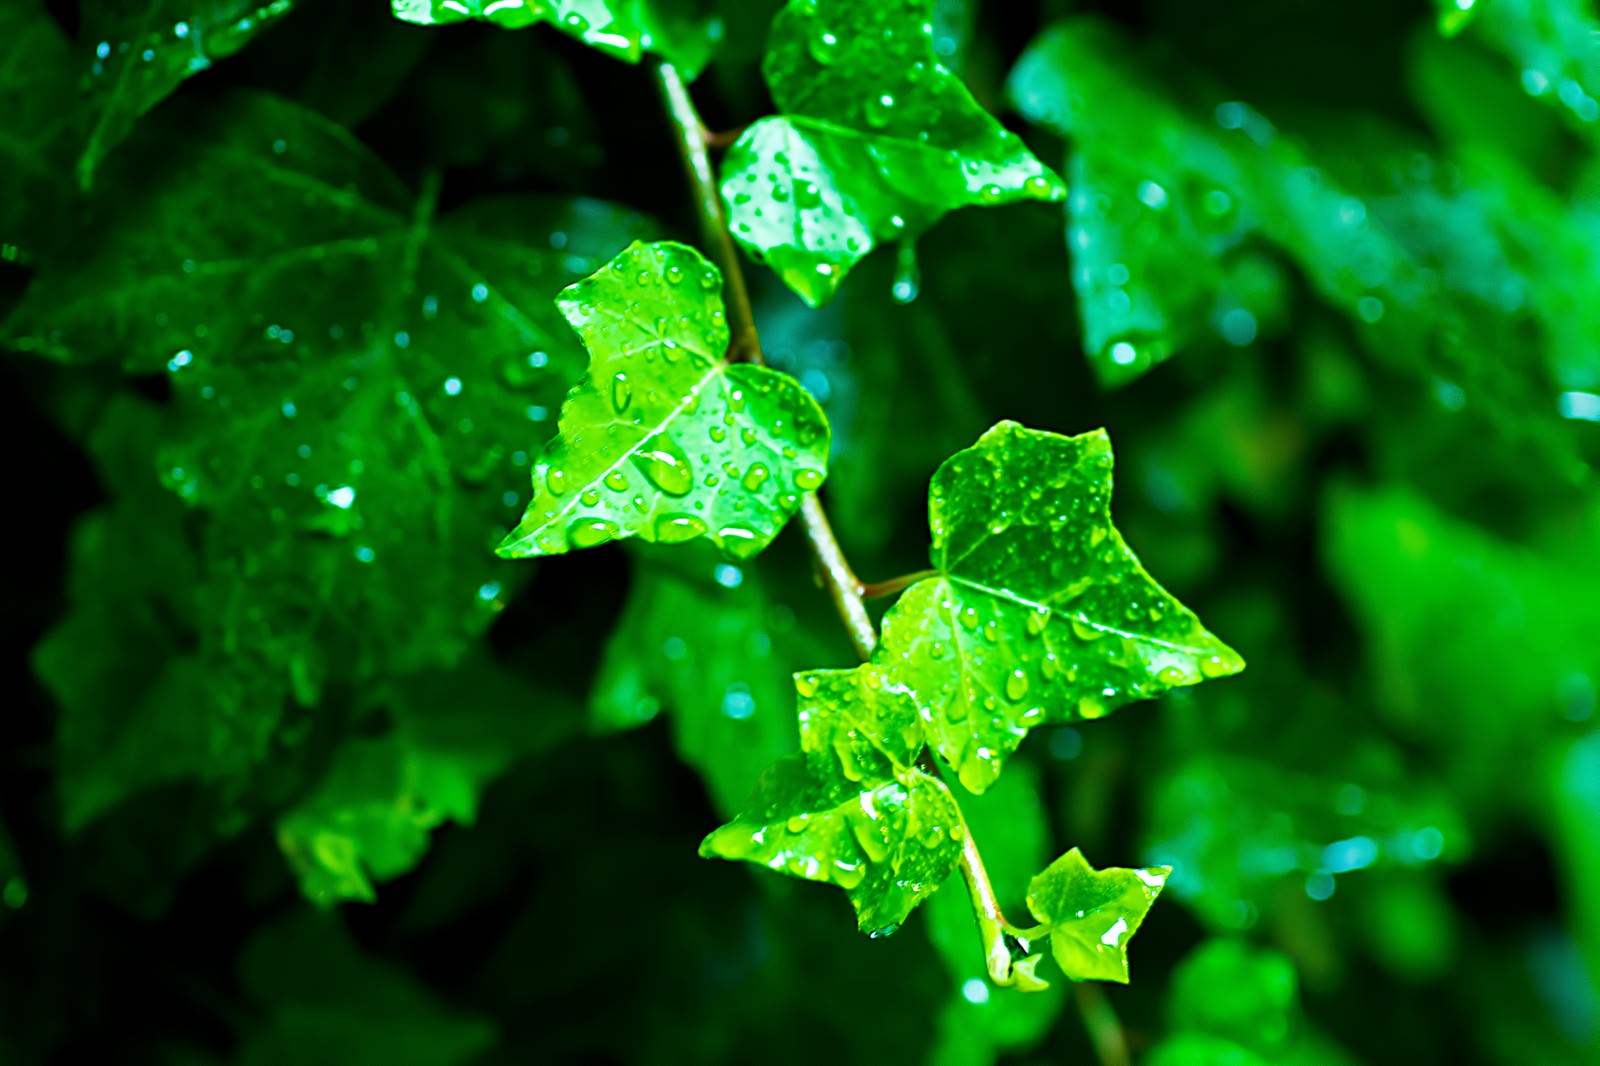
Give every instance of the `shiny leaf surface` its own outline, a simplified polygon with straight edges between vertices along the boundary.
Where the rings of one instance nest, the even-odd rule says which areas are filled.
[[[469,20],[484,20],[511,30],[545,22],[601,51],[629,62],[638,62],[645,51],[661,55],[694,76],[703,68],[724,28],[711,0],[390,0],[395,18],[422,25],[442,25]]]
[[[814,307],[830,299],[851,267],[877,245],[898,238],[913,238],[956,207],[1064,198],[1066,186],[1031,154],[1024,143],[984,111],[933,51],[929,0],[864,5],[844,0],[792,0],[775,19],[763,69],[780,115],[759,121],[741,136],[724,161],[722,191],[735,238],[753,255],[767,262],[795,292]]]
[[[730,823],[712,832],[701,845],[701,856],[754,862],[795,877],[838,885],[850,896],[861,930],[875,936],[893,933],[920,901],[937,890],[954,869],[961,850],[961,815],[944,783],[915,768],[914,762],[924,743],[914,706],[869,665],[852,670],[828,670],[796,675],[802,754],[778,761],[763,776],[748,807]]]
[[[1169,867],[1094,870],[1075,847],[1053,863],[1030,882],[1027,902],[1030,912],[1047,927],[1053,958],[1072,980],[1106,980],[1127,984],[1129,977],[1127,947],[1171,872]]]
[[[986,789],[1029,729],[1047,722],[1098,718],[1127,702],[1240,671],[1244,662],[1147,574],[1110,521],[1112,454],[1104,430],[1069,438],[1003,421],[939,468],[930,487],[931,559],[939,574],[908,589],[887,615],[878,660],[889,675],[909,688],[927,720],[930,741],[974,793]]]
[[[699,253],[679,243],[635,243],[591,277],[563,291],[559,306],[590,352],[589,372],[562,406],[559,435],[533,467],[533,498],[522,520],[497,550],[506,559],[558,554],[626,537],[673,544],[704,537],[732,556],[747,557],[764,549],[798,508],[801,493],[816,488],[824,480],[829,440],[828,423],[813,399],[793,378],[763,367],[721,361],[729,337],[720,298],[720,274]]]

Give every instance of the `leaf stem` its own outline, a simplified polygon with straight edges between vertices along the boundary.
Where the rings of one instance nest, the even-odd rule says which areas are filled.
[[[765,364],[739,257],[727,225],[708,150],[711,138],[677,69],[668,62],[658,60],[654,72],[673,126],[706,244],[723,273],[731,339],[728,360]],[[853,572],[835,536],[816,492],[807,492],[802,499],[800,516],[816,568],[861,660],[869,660],[877,644],[877,633],[863,602],[863,594],[888,595],[928,575],[922,572],[865,587]],[[1015,981],[1010,940],[1014,928],[1004,917],[970,827],[962,814],[962,850],[959,865],[967,885],[984,944],[988,973],[997,984],[1010,985]],[[943,777],[929,752],[924,749],[919,764],[935,777]]]
[[[1083,981],[1074,983],[1075,999],[1101,1066],[1128,1066],[1131,1060],[1124,1030],[1103,989],[1093,982]]]
[[[703,237],[722,271],[726,288],[726,303],[731,337],[728,358],[730,362],[748,361],[759,365],[764,363],[751,305],[740,263],[726,220],[708,150],[711,134],[704,124],[676,67],[669,62],[659,61],[655,70],[664,101],[675,130],[680,154],[694,199]]]
[[[898,593],[922,580],[938,576],[939,570],[927,569],[899,576],[875,583],[866,583],[861,586],[861,595],[863,599],[875,599],[887,597]]]

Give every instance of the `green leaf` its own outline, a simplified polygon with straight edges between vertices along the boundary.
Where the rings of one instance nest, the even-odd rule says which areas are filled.
[[[70,121],[68,102],[73,98],[71,44],[37,0],[11,0],[0,7],[0,262],[31,260],[41,244],[50,244],[64,204],[60,174]]]
[[[577,730],[577,719],[557,699],[526,684],[487,661],[470,659],[462,668],[413,677],[390,693],[393,728],[381,737],[351,736],[340,748],[319,787],[278,819],[276,836],[308,899],[324,905],[346,900],[375,901],[374,882],[392,879],[413,869],[427,851],[431,831],[448,820],[467,826],[475,820],[481,791],[518,757],[548,749]]]
[[[938,468],[930,488],[931,559],[939,574],[907,589],[886,617],[876,663],[913,694],[927,722],[930,741],[971,791],[981,792],[997,778],[1001,764],[1032,727],[1048,722],[1098,718],[1127,702],[1240,671],[1245,663],[1146,573],[1110,521],[1112,454],[1104,430],[1067,437],[1002,421]]]
[[[1139,928],[1170,873],[1170,866],[1139,869],[1110,868],[1099,871],[1092,869],[1076,847],[1052,863],[1030,883],[1027,904],[1034,917],[1047,926],[1053,957],[1071,980],[1107,980],[1127,984],[1129,977],[1127,944]]]
[[[1066,195],[1065,185],[977,103],[959,79],[941,64],[933,49],[930,0],[871,5],[843,0],[792,0],[775,18],[763,70],[780,115],[759,121],[739,138],[724,161],[722,190],[734,236],[752,255],[767,262],[796,293],[814,307],[830,299],[851,267],[878,244],[901,237],[914,238],[950,210],[969,205],[997,205],[1025,199],[1058,200]]]
[[[627,604],[606,645],[591,695],[592,722],[601,730],[625,729],[647,722],[663,711],[670,713],[674,743],[679,755],[703,777],[719,814],[732,815],[748,796],[751,784],[769,764],[795,749],[792,672],[801,664],[825,659],[826,651],[805,626],[797,625],[789,608],[769,595],[761,571],[717,561],[708,550],[693,569],[673,564],[687,553],[674,552],[671,558],[639,558]]]
[[[679,243],[634,243],[594,275],[566,289],[559,299],[561,310],[590,351],[589,375],[568,395],[560,417],[560,436],[548,445],[533,471],[534,495],[522,520],[497,549],[505,559],[551,555],[631,536],[672,544],[705,536],[729,555],[744,558],[764,550],[799,506],[800,494],[816,488],[824,480],[829,442],[828,423],[815,401],[793,378],[764,367],[722,361],[729,335],[720,298],[720,274],[698,252]]]
[[[293,0],[102,0],[85,2],[78,49],[89,54],[79,61],[87,68],[89,126],[86,141],[77,163],[77,178],[83,189],[89,189],[101,160],[127,136],[135,121],[174,91],[184,80],[242,49],[258,31],[290,12]]]
[[[395,18],[422,25],[442,25],[479,18],[511,30],[545,22],[605,53],[636,64],[646,50],[663,56],[692,77],[702,71],[724,30],[713,0],[390,0]]]
[[[850,670],[826,670],[796,675],[802,754],[778,761],[764,774],[745,812],[707,836],[700,849],[702,857],[752,861],[795,877],[838,885],[851,897],[862,930],[876,937],[894,932],[921,900],[937,890],[955,867],[961,851],[961,814],[944,783],[914,767],[923,743],[915,708],[869,665]]]
[[[1261,328],[1283,318],[1286,293],[1284,272],[1248,239],[1261,225],[1254,206],[1240,196],[1253,164],[1213,131],[1190,121],[1148,81],[1129,72],[1135,66],[1111,34],[1092,22],[1083,21],[1051,28],[1030,46],[1010,76],[1009,93],[1027,117],[1072,137],[1067,174],[1073,191],[1067,202],[1067,236],[1083,328],[1083,345],[1100,379],[1113,386],[1129,382],[1177,352],[1219,337],[1233,344],[1248,344]],[[1237,103],[1238,124],[1252,136],[1271,136],[1271,124]]]
[[[237,1060],[243,1066],[265,1066],[288,1062],[313,1066],[376,1066],[401,1061],[418,1066],[462,1066],[477,1061],[496,1044],[495,1025],[487,1018],[468,1014],[441,1001],[434,992],[393,961],[362,951],[336,916],[299,909],[258,929],[245,947],[239,962],[239,983],[255,1008],[250,1026],[243,1032]]]
[[[1572,127],[1592,138],[1600,115],[1600,56],[1595,55],[1594,40],[1600,28],[1594,5],[1584,0],[1496,0],[1469,5],[1469,10],[1452,15],[1447,9],[1440,17],[1441,29],[1450,36],[1471,25],[1472,37],[1484,40],[1506,54],[1520,73],[1521,86],[1529,95],[1566,108]]]
[[[626,243],[640,228],[636,216],[594,202],[523,199],[487,200],[435,219],[430,196],[413,199],[368,152],[314,115],[271,97],[235,96],[224,114],[164,108],[178,129],[155,125],[105,176],[99,210],[54,268],[41,274],[5,328],[14,343],[67,361],[119,358],[129,369],[167,373],[175,398],[152,433],[167,486],[209,519],[199,530],[205,573],[203,639],[229,660],[255,661],[303,704],[315,703],[327,679],[380,677],[449,664],[484,630],[522,575],[508,572],[491,557],[494,541],[521,501],[504,486],[526,475],[530,455],[517,447],[575,374],[581,356],[548,302],[554,292]],[[561,232],[564,250],[529,244],[507,234],[541,235]]]

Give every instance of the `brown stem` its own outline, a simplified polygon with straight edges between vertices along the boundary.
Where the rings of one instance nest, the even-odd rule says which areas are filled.
[[[748,361],[759,365],[764,362],[748,293],[736,250],[728,228],[708,151],[709,134],[696,109],[680,74],[672,64],[663,61],[656,65],[657,79],[677,136],[679,150],[687,175],[704,239],[723,274],[730,334],[729,362]]]
[[[887,597],[898,593],[922,580],[938,576],[940,571],[929,569],[895,577],[882,582],[862,584],[861,595],[863,599],[874,599]]]
[[[1103,989],[1092,982],[1077,982],[1074,986],[1075,999],[1101,1066],[1129,1066],[1130,1060],[1129,1050],[1123,1028]]]

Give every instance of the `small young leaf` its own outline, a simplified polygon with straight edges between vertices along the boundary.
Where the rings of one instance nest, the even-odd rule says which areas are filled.
[[[976,102],[957,77],[939,62],[931,42],[931,0],[878,4],[836,0],[792,0],[775,18],[763,70],[781,116],[761,120],[742,135],[725,160],[722,190],[734,235],[754,256],[769,263],[794,291],[814,307],[830,299],[848,270],[879,242],[918,235],[950,210],[969,205],[996,205],[1024,199],[1061,200],[1066,186]]]
[[[260,30],[289,12],[295,0],[93,0],[83,5],[83,21],[79,35],[79,51],[89,53],[80,59],[88,71],[90,130],[77,165],[78,182],[88,190],[101,160],[128,135],[136,120],[173,92],[184,80],[242,49]]]
[[[729,336],[720,299],[720,274],[697,252],[679,243],[634,243],[594,275],[565,289],[557,303],[592,355],[587,379],[570,393],[560,416],[560,436],[549,444],[533,472],[534,493],[523,519],[497,550],[506,559],[551,555],[631,536],[662,543],[679,543],[704,536],[734,557],[749,557],[767,546],[799,506],[800,494],[822,484],[829,446],[828,423],[814,399],[791,377],[763,367],[721,361]]]
[[[930,489],[931,559],[940,574],[912,586],[886,615],[877,663],[912,692],[928,723],[930,741],[974,793],[986,789],[1029,729],[1046,722],[1100,717],[1127,702],[1240,671],[1245,663],[1149,576],[1111,523],[1112,454],[1103,429],[1071,438],[1002,421],[938,468]]]
[[[713,0],[390,0],[395,18],[422,25],[442,25],[474,19],[484,20],[511,30],[545,22],[601,51],[636,64],[646,50],[664,56],[692,77],[702,70],[723,33],[721,18],[715,15]]]
[[[1126,948],[1165,883],[1171,867],[1138,869],[1110,868],[1096,872],[1076,847],[1051,864],[1031,881],[1027,903],[1031,914],[1048,927],[1053,957],[1071,980],[1107,980],[1127,984],[1129,976]]]
[[[944,783],[913,768],[924,741],[914,707],[870,665],[851,670],[828,670],[796,675],[802,754],[777,761],[763,776],[747,810],[709,835],[699,848],[702,857],[752,861],[803,879],[836,884],[846,891],[856,909],[861,930],[875,936],[891,934],[922,899],[936,891],[956,866],[961,850],[961,814]]]

